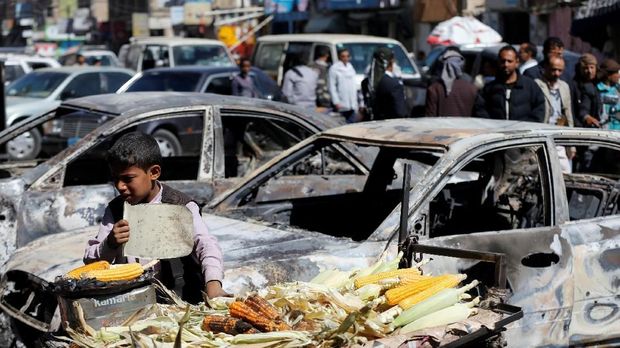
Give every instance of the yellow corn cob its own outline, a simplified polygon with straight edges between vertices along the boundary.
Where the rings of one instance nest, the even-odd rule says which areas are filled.
[[[463,280],[466,278],[466,275],[458,274],[451,274],[444,276],[444,278],[436,282],[430,287],[427,288],[422,291],[413,294],[400,301],[398,304],[404,311],[416,304],[434,295],[440,291],[444,289],[452,288],[456,286]]]
[[[446,276],[436,276],[412,282],[408,284],[397,287],[386,291],[385,295],[388,305],[392,306],[398,304],[399,302],[412,295],[428,288],[445,277]]]
[[[407,268],[403,269],[399,269],[391,271],[383,272],[360,277],[355,280],[355,287],[359,288],[365,285],[370,284],[379,283],[377,282],[383,279],[398,277],[402,279],[407,277],[411,275],[416,276],[420,276],[420,270],[413,268]]]
[[[79,279],[83,273],[96,270],[103,270],[111,268],[109,262],[105,261],[96,261],[74,269],[70,271],[65,276],[72,279]]]
[[[83,276],[90,278],[94,278],[100,281],[108,282],[113,281],[130,280],[139,277],[144,271],[143,267],[138,263],[130,263],[116,266],[116,267],[104,270],[96,270],[88,272]]]

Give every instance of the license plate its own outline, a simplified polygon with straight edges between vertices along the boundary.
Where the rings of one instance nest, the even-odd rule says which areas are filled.
[[[71,146],[78,142],[81,138],[79,137],[72,137],[68,138],[67,142],[68,146]]]

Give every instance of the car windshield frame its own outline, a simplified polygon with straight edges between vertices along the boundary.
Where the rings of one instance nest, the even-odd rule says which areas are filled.
[[[131,83],[131,85],[126,88],[125,92],[163,91],[192,92],[198,91],[202,80],[202,73],[190,71],[146,71],[138,78]],[[157,87],[150,87],[155,85]]]
[[[345,43],[341,43],[337,45],[337,51],[345,48],[349,50],[351,57],[351,61],[350,61],[358,75],[364,75],[371,63],[373,54],[376,49],[382,47],[389,47],[394,53],[395,59],[397,64],[400,69],[402,74],[407,75],[413,75],[418,73],[416,68],[409,58],[407,54],[400,45],[393,43],[371,42],[349,42]],[[359,56],[360,51],[363,52],[364,59],[356,59],[356,56]]]
[[[204,66],[235,66],[233,62],[230,59],[226,51],[225,47],[214,44],[190,44],[186,45],[179,45],[171,47],[175,66],[199,65]],[[217,49],[219,54],[206,56],[203,59],[198,59],[197,54],[199,49],[206,51]],[[183,56],[191,54],[191,58]],[[191,53],[186,53],[191,51]]]
[[[14,81],[7,86],[5,94],[6,96],[15,97],[38,98],[43,99],[49,97],[70,75],[68,72],[46,71],[44,72],[32,72]],[[37,86],[44,83],[45,85],[35,90],[31,89],[33,85]]]

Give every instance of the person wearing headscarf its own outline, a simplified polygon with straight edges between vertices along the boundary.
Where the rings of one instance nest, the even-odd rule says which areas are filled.
[[[576,124],[586,127],[600,127],[600,121],[599,119],[602,108],[598,91],[596,87],[596,83],[598,68],[598,63],[596,57],[589,53],[585,53],[580,58],[575,68],[575,74],[573,86],[574,92],[572,96],[577,100],[573,100],[575,117]]]
[[[440,63],[442,67],[440,78],[431,84],[427,91],[425,110],[425,116],[461,116],[470,117],[472,114],[477,94],[477,88],[470,82],[463,79],[463,69],[465,61],[464,57],[458,52],[453,50],[447,50],[440,59]]]
[[[408,116],[405,104],[404,88],[402,83],[394,73],[395,60],[393,51],[387,47],[381,47],[374,51],[368,85],[373,96],[371,100],[372,113],[375,120],[379,120],[397,118],[403,118]]]

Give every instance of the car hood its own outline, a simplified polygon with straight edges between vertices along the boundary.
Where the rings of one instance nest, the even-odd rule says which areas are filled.
[[[12,122],[11,117],[39,115],[44,112],[49,111],[59,106],[61,102],[58,100],[53,100],[36,98],[14,97],[6,97],[6,108],[7,122]]]
[[[302,231],[284,231],[265,226],[208,214],[202,214],[209,230],[218,240],[224,256],[224,266],[225,272],[224,289],[232,293],[239,293],[279,282],[298,280],[306,281],[311,279],[324,269],[334,268],[342,270],[367,267],[376,261],[384,249],[386,241],[355,242],[349,239],[332,237],[317,233]],[[88,240],[97,234],[97,226],[56,234],[38,239],[19,249],[12,255],[3,271],[18,270],[33,274],[47,281],[54,281],[55,277],[66,273],[71,269],[82,265],[82,257]]]

